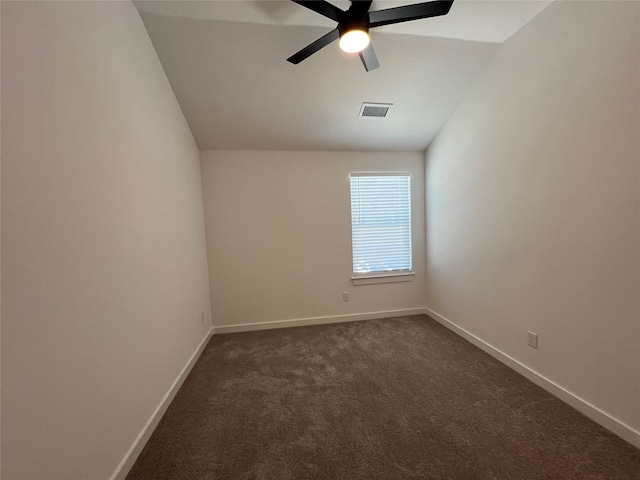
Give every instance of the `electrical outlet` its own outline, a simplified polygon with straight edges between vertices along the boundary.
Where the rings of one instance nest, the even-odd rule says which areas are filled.
[[[530,331],[528,333],[528,345],[536,349],[538,348],[538,334]]]
[[[348,302],[349,300],[349,292],[343,292],[343,300],[344,302]]]
[[[201,312],[201,321],[203,324],[205,320],[205,316],[204,312]]]

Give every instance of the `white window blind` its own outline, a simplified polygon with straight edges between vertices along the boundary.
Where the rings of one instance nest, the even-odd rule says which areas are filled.
[[[352,229],[353,269],[354,276],[378,273],[409,272],[412,268],[411,233],[410,175],[405,173],[400,174],[390,173],[352,173],[350,177]]]

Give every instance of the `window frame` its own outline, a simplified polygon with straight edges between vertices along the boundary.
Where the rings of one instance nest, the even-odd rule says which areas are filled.
[[[415,273],[413,269],[413,215],[411,185],[412,181],[411,172],[403,171],[356,171],[349,173],[349,196],[350,218],[351,248],[351,279],[354,286],[363,285],[387,283],[405,282],[412,281],[415,277]],[[371,176],[384,177],[400,176],[409,178],[409,235],[410,255],[411,269],[407,270],[377,271],[362,273],[355,273],[353,266],[354,261],[353,224],[353,216],[351,182],[351,177],[373,177]]]

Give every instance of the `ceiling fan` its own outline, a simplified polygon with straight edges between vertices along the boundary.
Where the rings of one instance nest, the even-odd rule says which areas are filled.
[[[358,53],[366,71],[372,71],[380,66],[369,38],[368,29],[392,24],[448,14],[454,0],[439,0],[368,12],[373,0],[351,0],[351,5],[349,9],[344,11],[324,0],[314,0],[308,1],[292,0],[296,3],[337,22],[336,28],[287,59],[290,63],[297,64],[339,38],[340,49],[349,53]]]

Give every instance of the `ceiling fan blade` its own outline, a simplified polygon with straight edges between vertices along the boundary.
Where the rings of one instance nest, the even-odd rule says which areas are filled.
[[[366,71],[368,72],[375,69],[379,68],[379,63],[377,57],[373,48],[372,43],[368,43],[370,44],[364,50],[359,53],[360,58]]]
[[[326,1],[322,0],[314,0],[310,1],[298,0],[293,0],[294,2],[311,10],[337,22],[340,23],[344,15],[344,11]]]
[[[304,60],[324,47],[328,45],[339,38],[339,32],[337,28],[330,32],[304,48],[286,60],[290,62],[290,63],[297,64]]]
[[[439,0],[428,2],[369,12],[369,27],[371,28],[424,18],[446,15],[449,11],[453,3],[453,0]]]
[[[363,16],[367,14],[372,3],[372,0],[351,0],[352,4],[349,10],[350,13],[354,13],[357,16]]]

